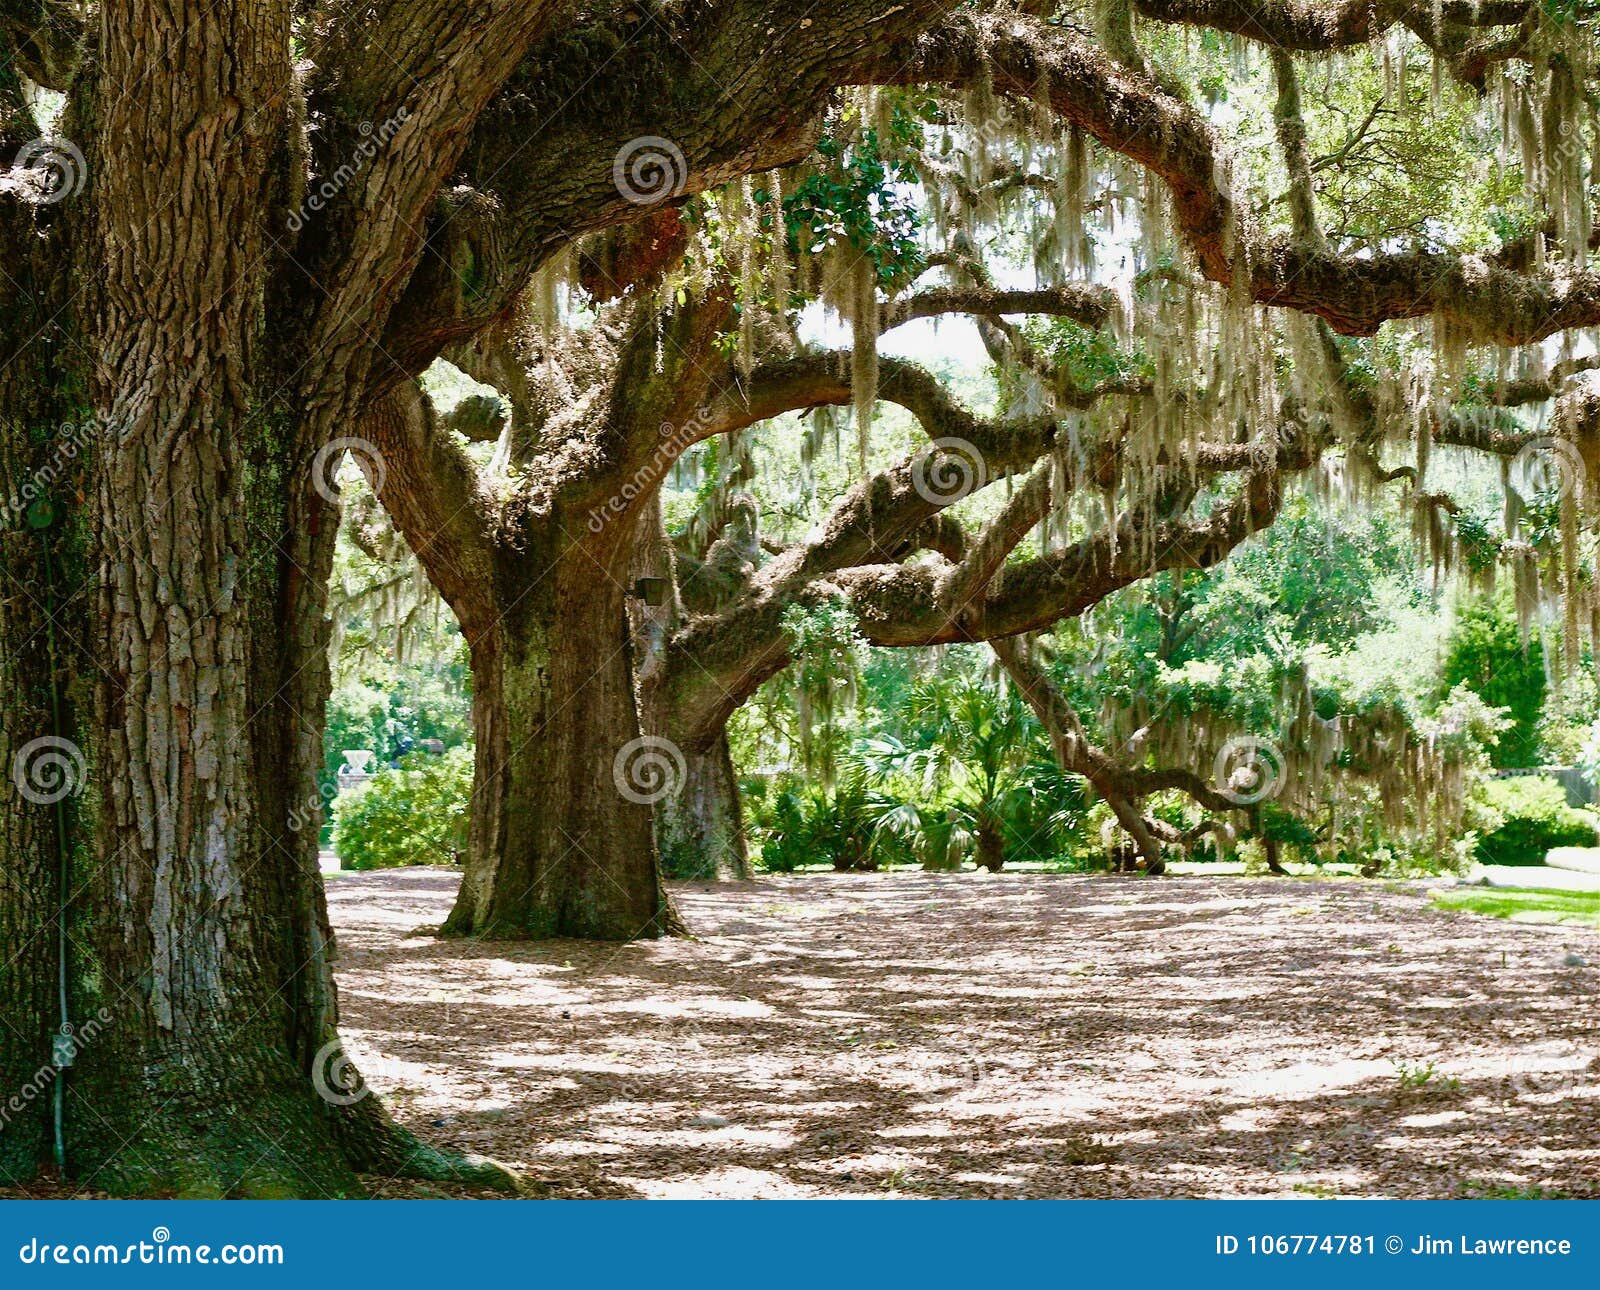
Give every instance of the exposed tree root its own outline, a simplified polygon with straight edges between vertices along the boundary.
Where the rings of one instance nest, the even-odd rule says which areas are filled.
[[[339,1137],[351,1164],[358,1172],[386,1177],[474,1185],[513,1194],[522,1194],[527,1187],[521,1176],[501,1163],[482,1157],[451,1152],[429,1145],[395,1122],[375,1098],[365,1097],[341,1115]]]

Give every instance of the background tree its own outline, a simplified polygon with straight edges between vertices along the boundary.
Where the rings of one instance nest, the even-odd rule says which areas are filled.
[[[768,38],[753,61],[738,36],[773,24],[737,5],[678,14],[635,44],[641,78],[591,77],[627,14],[518,3],[435,11],[409,4],[299,16],[286,5],[223,13],[128,5],[6,23],[7,62],[49,93],[12,104],[16,161],[6,187],[20,236],[45,198],[61,198],[31,256],[43,271],[7,318],[8,348],[34,360],[7,412],[7,478],[37,479],[49,424],[90,423],[81,494],[56,492],[61,540],[84,553],[61,566],[60,602],[85,606],[83,631],[58,614],[56,654],[91,679],[81,700],[40,726],[72,744],[89,794],[64,844],[46,813],[6,853],[8,909],[57,910],[70,896],[73,952],[59,979],[74,1017],[113,1008],[119,1024],[78,1058],[68,1081],[70,1168],[116,1191],[352,1192],[357,1167],[456,1175],[388,1122],[375,1098],[330,1104],[312,1082],[319,1054],[337,1053],[336,1016],[311,816],[293,808],[315,798],[326,676],[326,591],[335,529],[327,477],[340,431],[449,344],[497,317],[558,240],[638,212],[613,180],[613,161],[647,116],[684,154],[683,191],[804,147],[809,120],[836,78],[937,15],[938,6],[913,4],[865,28],[867,6],[826,8],[789,35],[793,62]],[[37,1011],[49,994],[17,990],[1,1066],[37,1070],[57,1017]],[[746,110],[704,120],[705,88],[741,81]],[[6,656],[21,656],[37,628],[8,609]],[[24,961],[40,927],[6,927],[5,961]],[[528,135],[517,114],[542,118],[546,145],[507,165]],[[76,278],[78,293],[48,315],[49,283]],[[571,72],[611,95],[571,96]],[[37,576],[38,555],[27,551],[16,585]],[[215,76],[174,77],[173,66],[217,68]],[[772,78],[730,75],[733,68],[774,68]]]

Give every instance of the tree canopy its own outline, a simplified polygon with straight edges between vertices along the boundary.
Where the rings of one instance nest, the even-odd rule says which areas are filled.
[[[1304,816],[1356,795],[1420,838],[1443,827],[1496,719],[1463,693],[1428,710],[1318,679],[1318,649],[1378,626],[1367,602],[1405,552],[1440,579],[1507,588],[1520,640],[1538,632],[1553,684],[1573,684],[1596,647],[1600,277],[1595,268],[1596,49],[1593,7],[1564,0],[1127,0],[775,4],[752,0],[387,0],[374,6],[22,3],[0,13],[0,238],[0,467],[12,496],[0,551],[0,748],[20,795],[0,830],[0,1077],[20,1083],[75,1017],[114,1007],[119,1023],[72,1065],[67,1129],[41,1105],[0,1140],[0,1177],[28,1177],[46,1155],[116,1191],[351,1194],[358,1171],[494,1179],[494,1166],[431,1152],[368,1100],[326,1096],[328,1067],[345,1071],[317,851],[335,618],[405,642],[442,598],[458,622],[471,680],[474,771],[465,879],[445,934],[628,939],[682,928],[658,871],[663,845],[743,863],[728,721],[785,668],[806,705],[832,702],[855,647],[987,646],[1013,688],[962,690],[970,792],[960,803],[987,864],[1004,852],[997,802],[1028,789],[1041,748],[1096,789],[1153,870],[1166,843],[1240,814],[1264,836],[1259,745],[1269,722]],[[1211,701],[1204,673],[1250,657],[1271,674],[1269,712]],[[966,389],[921,354],[934,319],[963,329],[987,373]],[[1317,557],[1305,495],[1331,509],[1382,514]],[[1121,662],[1075,679],[1071,662],[1119,614]],[[340,463],[352,458],[374,495],[341,522]],[[1147,801],[1175,789],[1211,817],[1180,828]]]

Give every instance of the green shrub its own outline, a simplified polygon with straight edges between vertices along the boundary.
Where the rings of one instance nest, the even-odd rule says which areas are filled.
[[[910,825],[922,823],[923,815],[914,807],[871,789],[859,774],[851,774],[831,790],[783,788],[751,813],[761,839],[759,863],[764,872],[793,872],[800,867],[826,863],[839,872],[866,871],[920,862],[919,845],[923,840]]]
[[[450,863],[465,846],[473,773],[473,750],[460,746],[441,755],[414,752],[399,760],[399,768],[382,769],[364,789],[342,795],[335,803],[333,841],[342,868],[360,870],[408,865]]]
[[[1598,838],[1594,814],[1569,807],[1561,784],[1548,776],[1521,776],[1488,781],[1484,789],[1487,805],[1503,818],[1499,826],[1484,833],[1477,846],[1477,858],[1481,863],[1499,865],[1543,865],[1547,851],[1560,846],[1593,846]]]
[[[786,789],[774,796],[767,825],[767,834],[759,853],[761,867],[767,872],[780,873],[792,872],[812,859],[808,839],[808,824],[802,799],[792,790]]]
[[[329,699],[324,736],[324,764],[318,779],[325,799],[332,800],[336,792],[336,778],[347,749],[373,749],[380,763],[387,763],[416,749],[424,739],[439,739],[449,748],[465,743],[471,739],[470,680],[464,658],[435,675],[417,668],[403,669],[391,663],[370,663],[363,666],[359,679],[348,679],[336,685]],[[323,844],[331,845],[331,817],[325,818]]]

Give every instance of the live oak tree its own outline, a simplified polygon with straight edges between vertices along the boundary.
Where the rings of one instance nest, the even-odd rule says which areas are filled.
[[[467,874],[446,931],[499,936],[577,936],[622,940],[670,932],[677,924],[657,875],[649,784],[631,788],[629,776],[650,775],[652,752],[641,739],[625,595],[638,519],[620,500],[649,480],[659,428],[689,421],[695,390],[684,377],[706,358],[714,329],[666,319],[669,359],[657,366],[654,326],[595,328],[568,373],[553,361],[534,365],[562,390],[525,393],[527,381],[506,379],[513,408],[502,491],[479,471],[415,387],[398,391],[368,413],[363,429],[385,464],[380,497],[457,618],[471,650],[476,763]],[[487,374],[469,355],[459,355],[472,371]]]
[[[652,805],[671,852],[721,847],[728,867],[741,869],[730,761],[722,733],[678,741],[656,656],[681,608],[629,609],[627,593],[643,575],[679,587],[651,505],[678,458],[704,440],[728,436],[788,409],[852,401],[853,355],[802,353],[783,316],[758,318],[760,300],[739,302],[746,345],[755,339],[760,355],[730,345],[738,293],[722,267],[696,277],[689,236],[670,211],[633,237],[608,239],[579,269],[603,309],[595,326],[566,331],[525,313],[508,332],[450,354],[466,371],[503,389],[512,410],[503,449],[481,467],[414,387],[369,414],[364,431],[384,461],[381,498],[459,620],[472,650],[477,763],[468,872],[447,930],[496,935],[573,935],[623,939],[669,931],[676,923],[656,876]],[[1025,309],[1105,321],[1109,292],[1065,286],[1046,291],[932,290],[912,294],[881,320],[887,325],[970,308]],[[919,523],[958,498],[918,497],[909,464],[898,482],[910,505],[890,528]],[[914,385],[925,399],[945,399],[931,373],[883,366],[883,396]],[[1040,420],[1019,460],[1040,454],[1051,430]],[[646,280],[680,259],[692,267],[661,282]],[[711,578],[704,568],[688,585],[692,606]],[[859,534],[850,540],[863,557],[875,539]],[[645,720],[636,712],[635,672],[640,678]],[[578,642],[586,648],[557,651],[553,642]],[[752,661],[771,652],[752,639]]]
[[[480,603],[461,612],[494,625],[497,640],[519,619],[522,633],[550,631],[551,614],[509,614],[527,593],[512,579],[498,604],[487,579],[452,580],[450,568],[463,562],[438,518],[474,509],[500,513],[476,541],[507,550],[523,576],[546,577],[564,561],[529,543],[530,525],[548,533],[554,506],[525,506],[523,492],[543,493],[571,456],[569,440],[602,422],[635,438],[637,454],[609,474],[610,495],[589,511],[589,528],[619,553],[604,563],[583,552],[569,524],[557,523],[586,590],[596,575],[615,603],[604,616],[616,626],[601,657],[629,655],[640,670],[646,730],[664,733],[666,745],[637,747],[637,724],[624,702],[597,723],[584,716],[593,744],[583,755],[585,794],[529,799],[511,791],[522,765],[556,786],[566,783],[551,761],[568,743],[548,722],[575,719],[576,702],[558,702],[518,719],[506,713],[505,689],[491,678],[477,688],[481,738],[473,856],[453,928],[537,935],[563,929],[594,935],[599,923],[566,917],[563,910],[635,893],[635,906],[597,934],[623,937],[671,927],[648,862],[643,811],[634,811],[634,843],[611,851],[611,864],[576,840],[595,831],[566,820],[545,837],[495,822],[504,812],[549,820],[593,807],[594,793],[623,792],[615,761],[607,790],[604,752],[634,748],[663,778],[656,788],[658,838],[685,872],[743,869],[733,771],[721,728],[678,730],[681,681],[655,657],[686,619],[677,593],[659,614],[632,609],[632,634],[650,642],[641,654],[618,612],[625,585],[642,569],[676,586],[671,551],[636,525],[650,518],[652,497],[677,458],[707,436],[728,435],[734,444],[748,427],[781,412],[832,403],[853,403],[862,437],[875,396],[906,402],[926,423],[931,438],[959,443],[994,479],[1006,477],[1056,451],[1062,411],[1086,409],[1113,395],[1149,398],[1172,424],[1188,393],[1171,388],[1172,369],[1089,382],[1045,363],[1003,314],[1055,314],[1098,342],[1114,309],[1105,290],[1076,284],[999,291],[969,248],[996,196],[1046,188],[1044,177],[1016,164],[953,167],[908,144],[955,248],[927,257],[924,267],[947,269],[953,284],[879,300],[879,286],[893,278],[880,227],[894,215],[892,195],[879,192],[877,217],[836,209],[850,235],[814,240],[813,185],[819,177],[838,190],[884,164],[895,105],[858,103],[852,120],[837,121],[822,150],[830,165],[817,172],[767,175],[760,195],[749,185],[728,192],[698,219],[718,226],[687,257],[728,271],[707,283],[669,270],[691,239],[671,217],[590,253],[579,277],[608,304],[602,325],[552,336],[555,319],[547,302],[542,321],[455,356],[472,373],[511,392],[517,427],[498,463],[509,468],[510,490],[497,490],[466,467],[437,464],[452,452],[436,421],[418,414],[412,435],[391,438],[374,429],[387,454],[429,463],[405,487],[434,491],[434,515],[418,512],[409,494],[394,498],[413,543],[428,562],[444,565],[443,581],[478,591]],[[880,363],[874,355],[879,332],[911,320],[961,311],[974,313],[1001,369],[1043,385],[1044,406],[1030,423],[983,427],[944,394],[931,374],[904,363]],[[677,660],[700,691],[718,693],[723,720],[786,655],[771,644],[785,594],[757,596],[768,617],[764,636],[742,617],[730,632],[739,680],[724,675],[692,648]],[[935,501],[907,490],[908,462],[898,485],[910,504],[901,515],[861,514],[851,556],[869,561],[902,559],[919,549],[912,530],[959,496]],[[855,330],[854,354],[807,353],[795,340],[782,313],[812,279]],[[1068,139],[1055,160],[1078,173],[1054,209],[1058,248],[1068,254],[1083,215],[1081,144]],[[1310,332],[1308,372],[1327,376],[1344,360],[1325,333]],[[1135,515],[1123,578],[1158,566],[1140,563],[1154,529]],[[1156,419],[1140,413],[1154,432],[1123,434],[1123,448],[1153,460],[1165,448]],[[646,346],[658,354],[653,372],[678,404],[658,399],[631,366]],[[1200,291],[1164,264],[1156,246],[1145,268],[1180,294]],[[1214,454],[1186,481],[1189,487],[1246,459],[1237,451]],[[1206,416],[1239,412],[1237,389],[1212,397]],[[1072,489],[1055,486],[1033,494],[1035,505],[1052,512]],[[1202,310],[1190,302],[1179,322],[1193,347]],[[788,596],[850,595],[839,583],[804,591],[790,579]],[[1368,426],[1351,452],[1367,455],[1384,428]],[[1080,593],[1050,612],[1071,615],[1097,599]],[[1153,321],[1175,331],[1167,297],[1159,293]],[[1167,532],[1182,559],[1193,559],[1188,532]],[[566,684],[593,685],[594,660]],[[1255,526],[1267,521],[1276,504],[1257,500]],[[800,264],[789,264],[789,243],[805,240]],[[1288,150],[1295,126],[1287,112],[1279,114]],[[1116,498],[1114,469],[1096,484]],[[1299,445],[1299,469],[1316,458]],[[1279,415],[1270,401],[1248,411]],[[693,628],[705,640],[712,626],[698,621]],[[684,589],[708,582],[701,569]],[[725,541],[717,557],[739,556]],[[1121,541],[1114,525],[1106,549]],[[446,486],[453,472],[467,482]],[[1214,542],[1212,560],[1228,549]]]
[[[1063,767],[1090,780],[1152,869],[1160,869],[1162,843],[1186,841],[1140,806],[1151,793],[1182,790],[1212,812],[1243,814],[1259,834],[1261,797],[1295,786],[1282,800],[1311,802],[1326,779],[1380,783],[1385,815],[1396,826],[1414,801],[1423,827],[1441,837],[1462,803],[1458,740],[1413,731],[1391,711],[1354,718],[1314,716],[1304,699],[1290,703],[1271,751],[1280,764],[1233,767],[1248,778],[1269,771],[1273,781],[1254,794],[1210,775],[1234,730],[1221,714],[1206,724],[1129,708],[1117,714],[1120,744],[1150,743],[1132,763],[1097,746],[1027,650],[1024,633],[1085,612],[1114,590],[1163,568],[1205,568],[1274,517],[1289,476],[1335,454],[1307,484],[1346,503],[1380,484],[1418,482],[1418,468],[1381,466],[1379,451],[1401,444],[1425,462],[1431,443],[1511,457],[1561,449],[1511,411],[1552,402],[1572,449],[1590,437],[1566,390],[1593,362],[1576,358],[1519,381],[1474,375],[1471,393],[1453,405],[1419,400],[1380,355],[1341,342],[1323,325],[1287,325],[1275,344],[1297,375],[1255,420],[1262,437],[1253,455],[1240,444],[1185,446],[1186,424],[1227,406],[1192,363],[1170,358],[1158,375],[1103,348],[1098,383],[1086,382],[1083,320],[1100,321],[1092,295],[1067,302],[993,291],[987,273],[968,255],[932,257],[970,287],[913,293],[879,315],[890,325],[946,307],[972,309],[1003,382],[1043,382],[1044,415],[988,425],[958,407],[931,376],[899,361],[884,364],[884,394],[916,412],[937,444],[956,442],[971,456],[956,469],[992,466],[993,478],[965,482],[942,505],[1048,457],[1053,468],[1032,478],[981,534],[971,538],[951,513],[931,520],[926,474],[915,497],[904,481],[920,462],[903,462],[897,511],[893,470],[862,485],[791,549],[754,536],[743,519],[705,557],[718,571],[716,603],[700,603],[695,620],[664,637],[663,660],[648,684],[666,695],[664,725],[690,760],[721,739],[721,722],[794,655],[786,615],[793,607],[837,603],[859,613],[863,637],[875,644],[928,645],[987,638],[1049,732]],[[854,399],[841,354],[759,366],[740,386],[753,415]],[[1075,544],[1065,555],[1084,576],[1037,587],[1038,560],[1007,560],[1032,524],[1050,525],[1070,518],[1078,489],[1104,495],[1098,547]],[[1471,525],[1453,529],[1460,507],[1446,494],[1413,487],[1407,496],[1424,558],[1492,574],[1495,558]],[[1207,484],[1243,471],[1241,494],[1226,510],[1185,526],[1157,527],[1137,512],[1150,488],[1171,515],[1180,497],[1220,499]],[[1077,349],[1049,362],[1023,330],[997,316],[1010,308],[1077,314],[1066,327]],[[1508,519],[1504,546],[1534,607],[1541,600],[1536,557]],[[1210,330],[1226,339],[1228,322],[1189,300],[1172,351]],[[1005,592],[1018,583],[1036,597],[1025,624],[1010,609]],[[1277,122],[1287,154],[1302,128],[1286,108]],[[1567,585],[1566,606],[1582,603],[1584,592],[1546,569],[1547,585]],[[992,182],[1004,188],[1024,188],[1031,176],[1012,170]],[[1114,446],[1130,463],[1088,453],[1096,443]],[[1384,376],[1376,390],[1356,364],[1375,365]],[[1507,477],[1507,508],[1521,508],[1520,494]],[[737,821],[737,807],[722,804],[709,814]],[[944,601],[941,614],[928,614],[929,589]],[[1064,410],[1074,414],[1070,439],[1059,433]],[[1140,479],[1158,459],[1167,478]],[[704,810],[705,788],[698,784],[691,798]],[[1320,238],[1313,211],[1299,217]],[[1163,301],[1149,310],[1159,331]],[[970,567],[980,556],[993,578]]]
[[[328,633],[323,608],[335,523],[326,480],[339,433],[452,342],[498,316],[558,241],[636,212],[613,178],[613,161],[631,139],[656,132],[682,150],[684,190],[802,150],[813,114],[834,81],[937,16],[938,5],[912,3],[881,21],[872,6],[827,5],[779,39],[761,33],[780,16],[755,6],[696,6],[633,36],[633,76],[593,78],[631,26],[631,11],[523,3],[302,10],[270,3],[220,11],[138,3],[93,9],[82,26],[62,10],[7,10],[7,141],[16,157],[5,214],[9,248],[38,271],[8,282],[7,348],[28,364],[6,409],[5,468],[17,488],[49,468],[53,425],[93,424],[45,540],[78,557],[56,561],[55,600],[80,612],[55,615],[53,648],[41,650],[40,546],[8,533],[5,651],[15,702],[7,716],[7,762],[36,734],[70,741],[84,770],[64,845],[51,806],[22,802],[24,822],[8,826],[5,866],[7,1017],[0,1069],[18,1086],[52,1058],[52,911],[66,904],[68,1013],[80,1019],[106,1006],[117,1019],[65,1075],[67,1167],[113,1191],[350,1193],[358,1168],[456,1176],[464,1167],[419,1147],[385,1118],[376,1099],[323,1098],[312,1079],[318,1056],[336,1053],[336,1011],[313,828],[297,805],[315,800]],[[33,1172],[49,1099],[37,1099],[4,1137],[7,1174]],[[747,111],[705,114],[718,86],[737,82]],[[22,149],[61,111],[46,144],[55,179]],[[81,154],[87,185],[58,183]],[[530,123],[543,125],[541,146],[525,148]]]
[[[843,85],[961,94],[980,135],[1027,133],[1064,196],[1048,291],[1090,268],[1070,247],[1086,204],[1080,159],[1094,155],[1176,293],[1203,282],[1224,302],[1229,407],[1246,434],[1178,433],[1192,451],[1244,454],[1246,485],[1215,513],[1241,524],[1276,485],[1250,465],[1298,449],[1305,435],[1265,436],[1278,391],[1257,309],[1272,305],[1357,337],[1433,320],[1408,407],[1448,404],[1468,354],[1495,345],[1515,355],[1496,379],[1547,379],[1538,343],[1600,322],[1600,280],[1590,268],[1589,156],[1592,31],[1578,16],[1532,4],[1107,4],[1091,15],[1044,5],[826,2],[804,15],[747,0],[576,6],[557,3],[194,6],[123,0],[74,10],[16,3],[0,14],[0,102],[7,154],[0,466],[12,495],[48,495],[0,544],[4,703],[0,751],[21,788],[0,835],[0,1076],[10,1088],[35,1082],[65,1017],[113,1019],[45,1082],[64,1089],[62,1143],[73,1176],[119,1193],[352,1194],[359,1170],[479,1178],[493,1171],[420,1147],[371,1098],[334,1094],[318,1061],[339,1064],[332,954],[310,820],[327,684],[327,585],[337,516],[331,472],[353,428],[375,419],[406,435],[423,419],[410,384],[435,358],[510,320],[536,274],[576,238],[648,215],[650,195],[675,201],[805,157]],[[660,420],[685,421],[653,348],[623,333],[609,357],[627,385],[629,416],[567,408],[560,451],[521,493],[527,560],[469,543],[445,595],[492,592],[501,616],[464,630],[530,729],[576,694],[581,657],[602,665],[592,727],[564,724],[549,762],[476,827],[529,830],[519,864],[570,839],[608,868],[633,847],[654,855],[646,806],[590,792],[612,775],[616,750],[593,730],[635,720],[622,610],[633,533],[587,519],[650,458]],[[1359,170],[1362,142],[1311,157],[1296,129],[1294,67],[1325,54],[1401,63],[1388,112],[1412,113],[1415,73],[1427,64],[1439,102],[1481,93],[1475,123],[1507,143],[1498,164],[1521,194],[1501,228],[1484,243],[1319,232],[1317,177]],[[1186,79],[1186,31],[1225,32],[1271,58],[1285,143],[1262,202]],[[464,930],[640,929],[669,916],[656,894],[599,904],[545,891],[522,883],[471,883],[455,923]],[[0,1173],[30,1177],[53,1136],[48,1097],[36,1097],[0,1132]],[[934,398],[856,346],[848,398]],[[1580,511],[1569,507],[1559,561],[1569,618],[1586,618]],[[674,353],[714,352],[725,329],[699,307],[666,317]],[[954,631],[934,574],[910,571],[917,631]],[[1154,499],[1166,469],[1153,440],[1121,449]],[[1133,510],[1115,524],[1150,524],[1128,548],[1146,568],[1167,520]],[[1576,406],[1560,431],[1590,472],[1589,421]],[[905,585],[901,567],[853,593],[863,606]],[[73,784],[66,798],[32,771],[42,750]],[[870,337],[877,303],[857,286],[851,324]],[[523,822],[515,803],[547,804],[568,792],[562,812]],[[485,513],[470,505],[441,520],[471,530]],[[508,729],[478,729],[479,745],[507,746]],[[531,628],[504,613],[518,587]],[[724,396],[725,431],[750,411]],[[968,182],[1001,179],[980,155]]]

